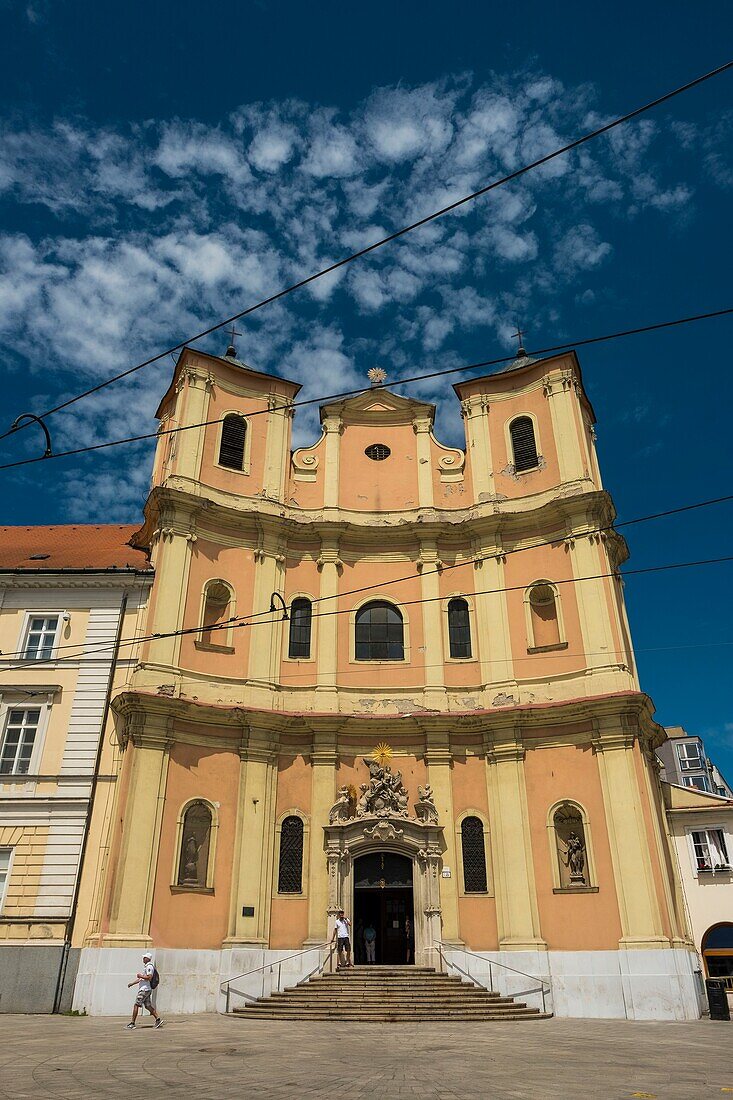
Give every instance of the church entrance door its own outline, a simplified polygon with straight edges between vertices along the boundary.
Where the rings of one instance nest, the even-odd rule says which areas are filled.
[[[375,963],[385,965],[404,965],[414,963],[413,863],[411,859],[393,852],[386,851],[369,853],[356,859],[354,865],[354,896],[353,919],[354,955],[356,963],[364,964],[367,960],[363,931],[371,925],[375,931]]]

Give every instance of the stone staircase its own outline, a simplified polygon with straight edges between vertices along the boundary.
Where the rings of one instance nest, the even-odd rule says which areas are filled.
[[[509,998],[462,981],[460,978],[437,972],[433,968],[412,966],[375,966],[357,966],[315,978],[305,984],[247,1003],[244,1007],[234,1009],[234,1013],[249,1019],[318,1020],[340,1020],[367,1022],[397,1022],[543,1019],[551,1015]]]

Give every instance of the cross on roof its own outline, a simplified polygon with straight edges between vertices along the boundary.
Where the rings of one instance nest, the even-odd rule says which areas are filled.
[[[234,341],[236,336],[242,335],[236,330],[233,322],[231,328],[226,330],[229,335],[229,342],[226,354],[229,355],[234,355],[235,351],[236,351]]]
[[[526,354],[524,346],[524,333],[519,326],[517,322],[517,332],[513,334],[512,338],[517,338],[519,342],[518,353],[518,357]]]

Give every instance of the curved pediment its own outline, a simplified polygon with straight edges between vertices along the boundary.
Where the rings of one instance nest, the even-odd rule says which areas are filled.
[[[376,424],[405,423],[426,418],[432,425],[435,414],[435,406],[415,399],[401,396],[381,387],[374,387],[357,395],[321,407],[320,413],[322,421],[328,417],[338,417],[345,423],[372,423]]]

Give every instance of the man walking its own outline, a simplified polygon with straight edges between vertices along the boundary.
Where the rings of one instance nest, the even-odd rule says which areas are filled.
[[[346,917],[343,908],[338,912],[332,939],[337,941],[337,967],[341,967],[342,955],[345,959],[344,967],[348,969],[351,965],[350,951],[351,951],[349,935],[350,925],[350,920]]]
[[[151,1000],[153,983],[157,986],[157,973],[152,962],[152,956],[149,952],[143,955],[143,964],[142,971],[136,974],[136,979],[128,984],[128,989],[138,983],[138,990],[132,1012],[132,1019],[127,1025],[127,1029],[135,1029],[138,1012],[143,1006],[155,1019],[155,1028],[159,1028],[163,1021],[154,1008]]]

